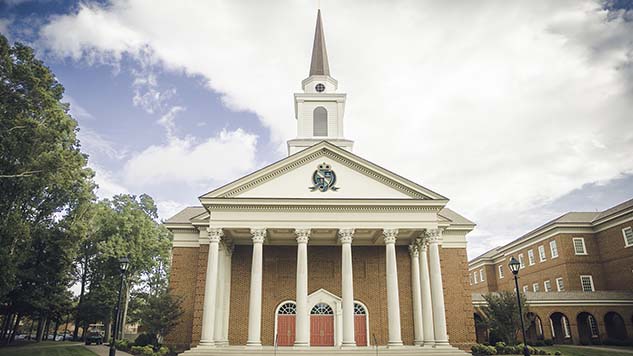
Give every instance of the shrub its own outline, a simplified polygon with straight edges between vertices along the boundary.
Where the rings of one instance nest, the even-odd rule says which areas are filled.
[[[538,346],[537,347],[541,346],[545,346],[545,344],[543,340],[537,340],[534,344],[534,346]]]
[[[496,351],[495,347],[483,345],[481,344],[476,344],[471,347],[472,354],[475,355],[496,355],[497,353],[497,349]]]
[[[553,354],[559,356],[563,354],[559,351],[557,351]]]
[[[138,336],[134,342],[135,346],[140,346],[153,345],[157,344],[157,340],[155,335],[144,333],[139,335]]]
[[[120,339],[122,340],[116,340],[115,343],[115,348],[118,350],[124,351],[128,351],[132,345],[132,343],[130,340],[124,339]]]
[[[545,339],[543,342],[545,346],[552,346],[554,343],[553,339]]]

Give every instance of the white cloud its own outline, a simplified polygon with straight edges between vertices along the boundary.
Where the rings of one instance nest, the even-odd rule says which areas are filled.
[[[5,37],[9,36],[9,28],[12,22],[10,19],[2,18],[0,18],[0,34],[3,34]]]
[[[454,199],[451,206],[481,225],[474,237],[475,251],[512,238],[535,223],[529,212],[587,183],[609,181],[633,170],[633,98],[633,22],[623,20],[632,13],[602,10],[600,1],[560,1],[419,2],[411,1],[373,3],[324,1],[322,5],[331,71],[348,95],[346,135],[356,141],[356,152]],[[207,77],[210,88],[222,94],[224,102],[230,109],[253,111],[271,131],[272,141],[280,146],[295,133],[291,92],[298,91],[300,81],[307,74],[315,13],[311,2],[199,2],[195,3],[115,0],[105,7],[81,5],[77,13],[59,17],[42,29],[42,39],[57,55],[112,63],[127,54],[145,63]],[[127,166],[128,180],[202,180],[212,176],[220,180],[232,176],[210,168],[215,158],[203,154],[224,146],[221,136],[199,146],[187,139],[171,140],[168,145],[151,147],[140,154],[139,168]],[[218,161],[234,175],[253,163],[252,158],[236,168],[231,160]],[[188,168],[192,154],[207,163],[194,169]],[[249,136],[240,130],[229,142],[233,145]],[[167,157],[167,169],[157,157]]]
[[[124,159],[127,155],[127,150],[119,145],[97,133],[97,132],[84,126],[78,131],[78,138],[82,147],[82,151],[91,156],[105,156],[106,158],[118,160]]]
[[[168,137],[168,142],[163,145],[154,145],[135,155],[126,162],[124,170],[125,181],[131,186],[159,185],[163,183],[186,184],[206,183],[206,187],[235,178],[255,168],[255,148],[258,137],[239,129],[233,131],[223,130],[216,136],[202,142],[198,142],[191,137],[179,138],[174,136]]]
[[[78,103],[74,98],[67,94],[64,94],[63,100],[70,104],[70,113],[76,120],[81,119],[89,119],[91,120],[95,118],[90,112]]]
[[[109,198],[115,195],[120,194],[130,194],[129,190],[117,182],[118,179],[109,171],[101,166],[93,163],[88,164],[95,172],[95,181],[98,186],[96,193],[100,199]]]
[[[169,200],[165,200],[163,201],[157,201],[156,203],[159,217],[161,220],[170,218],[183,209],[188,206],[177,201]]]

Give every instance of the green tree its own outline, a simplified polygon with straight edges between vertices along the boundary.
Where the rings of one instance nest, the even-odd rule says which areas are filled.
[[[485,317],[484,321],[490,330],[491,335],[495,335],[508,345],[517,345],[517,337],[521,331],[521,326],[519,317],[519,313],[516,294],[508,291],[502,291],[497,293],[490,293],[483,296],[488,305],[481,307]],[[525,303],[525,296],[521,294],[522,310],[527,314],[527,307]]]
[[[31,247],[33,235],[49,228],[58,229],[60,217],[68,216],[82,203],[93,199],[93,173],[87,166],[87,158],[81,151],[76,135],[78,130],[77,123],[68,113],[69,105],[62,103],[64,89],[50,70],[40,60],[36,59],[32,49],[19,43],[11,46],[5,37],[0,34],[0,247],[0,300],[4,299],[21,282],[17,279],[18,267],[29,258],[24,252]],[[63,238],[72,238],[71,234],[64,234]]]
[[[153,335],[155,340],[160,343],[163,337],[179,324],[183,312],[181,309],[181,300],[175,297],[166,288],[156,294],[146,294],[143,296],[144,302],[139,311],[139,321],[147,331],[147,333]]]

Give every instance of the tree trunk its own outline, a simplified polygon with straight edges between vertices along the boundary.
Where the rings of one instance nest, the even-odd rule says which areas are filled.
[[[36,334],[36,342],[40,342],[42,339],[43,329],[45,321],[45,320],[44,316],[40,316],[38,320],[38,324]]]
[[[112,332],[111,317],[109,312],[104,323],[105,329],[104,343],[105,341],[110,342],[110,337]]]
[[[50,329],[50,318],[47,316],[44,328],[43,339],[44,340],[48,340],[48,337]]]
[[[125,289],[126,291],[126,296],[123,313],[122,316],[120,323],[121,324],[120,329],[120,339],[124,339],[124,334],[127,317],[129,303],[129,299],[130,295],[129,285],[126,283]]]
[[[53,341],[56,341],[57,334],[59,326],[59,318],[56,318],[55,323],[53,335]]]
[[[66,318],[64,334],[63,335],[63,341],[66,341],[66,337],[68,333],[68,327],[70,316],[70,314],[67,314]]]
[[[2,330],[0,332],[0,340],[4,340],[8,333],[9,327],[10,329],[11,322],[13,318],[13,314],[11,312],[7,312],[5,319],[2,326]]]
[[[33,339],[32,338],[32,333],[35,321],[35,320],[32,316],[31,318],[31,322],[29,330],[28,339],[29,340]]]
[[[19,325],[22,315],[18,313],[16,317],[14,325],[10,335],[7,338],[6,345],[10,344],[14,339],[19,326]]]
[[[80,321],[82,303],[84,298],[85,291],[85,287],[87,280],[87,263],[88,259],[87,254],[84,256],[82,269],[81,286],[80,292],[77,309],[77,312],[75,320],[75,328],[73,332],[73,340],[77,340],[78,333]],[[83,332],[82,334],[82,340],[83,338]]]
[[[84,341],[85,341],[85,334],[88,327],[88,323],[85,321],[84,321],[82,329],[81,340]]]

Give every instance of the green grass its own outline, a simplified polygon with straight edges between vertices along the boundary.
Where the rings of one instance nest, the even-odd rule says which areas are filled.
[[[544,347],[537,347],[538,349],[542,349],[551,352],[552,354],[556,351],[560,351],[563,356],[612,356],[616,355],[623,356],[632,355],[627,353],[619,352],[613,352],[605,350],[599,350],[583,347],[579,347],[560,345]],[[601,347],[600,345],[596,347]]]
[[[77,356],[95,356],[96,354],[82,346],[82,344],[76,343],[48,342],[44,342],[39,344],[27,344],[18,346],[0,347],[0,356]]]

